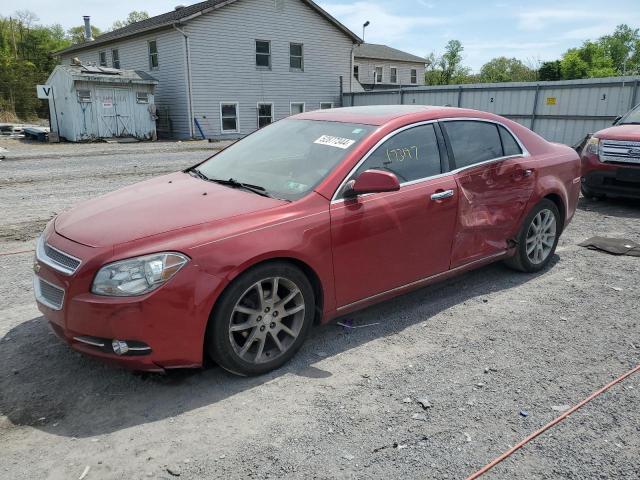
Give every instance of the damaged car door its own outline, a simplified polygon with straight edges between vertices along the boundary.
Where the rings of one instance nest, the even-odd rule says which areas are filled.
[[[526,206],[534,190],[535,176],[532,159],[523,146],[507,128],[498,122],[475,120],[446,120],[440,122],[452,156],[450,160],[460,192],[458,215],[451,257],[451,269],[507,250],[509,240],[515,238]]]

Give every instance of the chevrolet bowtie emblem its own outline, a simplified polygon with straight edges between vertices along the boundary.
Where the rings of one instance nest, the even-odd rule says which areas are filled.
[[[40,267],[39,263],[34,263],[33,268],[34,272],[37,273],[39,272],[41,267]]]

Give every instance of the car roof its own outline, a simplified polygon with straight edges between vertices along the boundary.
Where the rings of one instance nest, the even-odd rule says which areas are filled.
[[[374,106],[361,106],[319,110],[298,114],[293,118],[307,120],[319,120],[372,125],[379,126],[403,117],[407,117],[414,121],[421,121],[449,117],[471,117],[491,119],[496,119],[498,116],[474,110],[451,107],[416,105],[376,105]]]

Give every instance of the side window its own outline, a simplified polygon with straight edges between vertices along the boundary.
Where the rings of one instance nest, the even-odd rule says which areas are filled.
[[[371,169],[379,169],[395,173],[401,183],[420,179],[436,175],[441,173],[440,157],[436,134],[432,123],[411,128],[399,133],[377,148],[357,170],[351,178],[357,177],[361,172]]]
[[[99,54],[99,66],[103,67],[107,67],[107,56],[106,51],[100,51]]]
[[[508,156],[519,155],[523,153],[521,148],[512,135],[503,126],[499,126],[498,128],[503,147],[504,152],[504,156]]]
[[[148,41],[148,46],[149,64],[150,70],[155,70],[159,68],[158,50],[156,40]]]
[[[495,158],[502,157],[503,153],[501,141],[496,124],[487,122],[463,120],[461,121],[446,121],[441,123],[445,130],[449,139],[454,156],[456,168],[461,168]]]
[[[271,69],[271,46],[270,41],[256,40],[255,43],[255,57],[256,67],[263,69]]]

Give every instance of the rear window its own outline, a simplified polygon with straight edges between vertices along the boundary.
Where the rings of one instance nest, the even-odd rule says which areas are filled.
[[[455,168],[461,168],[469,166],[485,161],[503,156],[503,149],[498,130],[496,125],[492,123],[476,121],[450,121],[442,122],[450,142],[455,159]]]
[[[499,132],[503,147],[504,152],[504,156],[508,156],[519,155],[523,153],[519,145],[516,141],[514,137],[508,132],[506,128],[502,126],[498,126]]]

